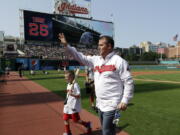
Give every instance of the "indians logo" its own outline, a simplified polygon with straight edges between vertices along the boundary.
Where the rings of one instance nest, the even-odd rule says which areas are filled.
[[[66,11],[66,10],[73,14],[77,13],[78,14],[88,14],[89,13],[87,8],[82,7],[78,6],[75,4],[72,5],[68,3],[63,2],[65,3],[61,3],[58,7],[58,11],[61,12]]]

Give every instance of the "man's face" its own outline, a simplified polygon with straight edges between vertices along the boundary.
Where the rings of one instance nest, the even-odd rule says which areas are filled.
[[[65,79],[68,83],[72,83],[73,79],[73,78],[70,74],[66,73],[65,75]]]
[[[99,52],[101,56],[105,58],[112,50],[112,49],[111,45],[107,43],[106,39],[100,39],[98,45]]]

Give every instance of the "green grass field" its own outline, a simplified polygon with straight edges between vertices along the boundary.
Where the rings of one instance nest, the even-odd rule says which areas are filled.
[[[119,125],[122,129],[126,131],[131,135],[180,135],[180,127],[179,129],[180,121],[180,84],[161,83],[157,80],[178,81],[180,82],[180,72],[175,74],[151,75],[145,75],[137,76],[134,78],[147,79],[152,79],[158,81],[153,82],[139,81],[135,81],[135,94],[133,100],[130,102],[129,107],[125,112],[122,112]],[[56,71],[51,71],[55,74],[44,75],[41,73],[38,75],[33,76],[26,73],[26,76],[29,78],[59,95],[65,97],[66,82],[65,81],[62,74],[56,74],[55,75]],[[84,77],[79,77],[78,82],[80,85],[82,93],[82,104],[83,108],[95,114],[97,114],[90,109],[88,95],[85,94],[84,85]]]
[[[178,73],[164,74],[150,75],[141,75],[134,78],[141,79],[150,79],[155,80],[170,81],[177,81],[178,82],[179,81],[180,83],[180,71],[178,75]]]

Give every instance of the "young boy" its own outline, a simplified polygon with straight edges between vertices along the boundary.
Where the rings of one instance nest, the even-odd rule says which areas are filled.
[[[72,119],[73,121],[82,125],[87,128],[87,133],[90,134],[91,132],[91,123],[89,122],[82,121],[80,118],[79,113],[81,109],[80,92],[79,84],[74,81],[75,77],[75,75],[74,71],[66,71],[65,75],[65,79],[66,79],[68,83],[67,88],[67,95],[66,99],[64,103],[64,108],[63,112],[64,112],[63,118],[65,126],[65,131],[63,135],[72,135],[70,128],[69,121],[69,119]]]

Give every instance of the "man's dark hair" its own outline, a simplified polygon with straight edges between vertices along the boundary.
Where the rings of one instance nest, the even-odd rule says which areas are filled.
[[[112,37],[105,35],[104,35],[100,37],[99,40],[104,39],[108,42],[107,43],[111,44],[112,48],[114,48],[114,41]]]

